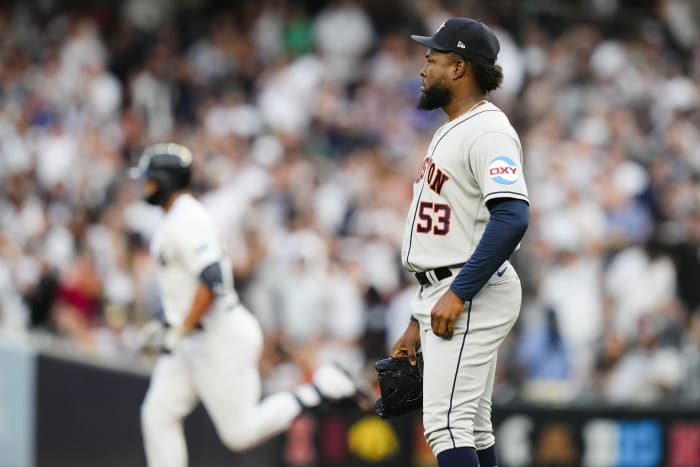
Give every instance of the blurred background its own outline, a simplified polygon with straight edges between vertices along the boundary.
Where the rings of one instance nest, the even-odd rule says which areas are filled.
[[[416,111],[424,49],[408,39],[409,33],[432,34],[448,16],[475,16],[490,25],[500,39],[505,82],[490,98],[509,115],[523,142],[531,206],[531,226],[513,260],[524,284],[521,320],[502,347],[494,397],[502,465],[649,465],[700,466],[700,179],[700,3],[693,0],[382,0],[269,0],[265,1],[157,0],[53,1],[2,1],[0,21],[0,466],[105,465],[129,451],[116,465],[143,465],[137,415],[153,356],[140,351],[140,328],[161,314],[147,245],[162,213],[140,201],[140,187],[125,176],[146,144],[172,140],[189,146],[195,154],[194,191],[215,217],[233,261],[236,290],[265,327],[266,349],[261,365],[267,393],[305,382],[312,367],[336,359],[357,374],[372,378],[372,367],[405,328],[416,283],[399,265],[401,235],[413,178],[435,129],[445,121],[444,113]],[[390,424],[349,413],[336,443],[346,456],[331,458],[318,441],[323,424],[301,422],[291,433],[307,433],[310,458],[289,447],[291,435],[276,441],[280,455],[266,464],[261,460],[206,461],[207,449],[195,452],[192,465],[433,465],[420,440],[419,419]],[[92,460],[77,461],[72,443],[50,441],[80,425],[85,432],[73,439]],[[386,429],[385,452],[372,458],[365,433]],[[86,417],[126,430],[121,435],[85,429]],[[116,450],[113,442],[133,438],[134,442]],[[190,423],[209,423],[203,415]]]

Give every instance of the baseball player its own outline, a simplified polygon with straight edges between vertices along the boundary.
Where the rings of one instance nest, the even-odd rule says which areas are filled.
[[[494,467],[496,462],[491,416],[491,400],[498,348],[518,317],[521,301],[521,284],[508,260],[526,231],[529,220],[528,195],[522,171],[522,149],[518,136],[501,110],[487,100],[490,92],[502,83],[502,69],[495,64],[500,45],[494,33],[481,22],[466,18],[452,18],[444,23],[432,37],[411,36],[413,40],[428,47],[425,64],[420,73],[423,80],[418,108],[427,110],[443,108],[449,120],[436,131],[418,171],[403,238],[402,259],[404,267],[414,273],[420,285],[412,307],[413,317],[404,333],[393,346],[392,357],[408,357],[414,363],[416,348],[421,347],[423,354],[423,417],[425,436],[441,467]]]
[[[358,391],[352,380],[336,366],[323,366],[315,372],[312,384],[302,385],[294,391],[274,394],[260,402],[261,389],[258,365],[263,339],[259,323],[239,301],[233,286],[230,262],[223,250],[211,218],[203,206],[187,191],[191,175],[192,155],[188,149],[178,144],[155,144],[146,149],[132,175],[144,178],[144,197],[147,202],[162,207],[165,212],[164,220],[154,235],[151,246],[152,256],[157,265],[157,276],[167,327],[162,344],[163,352],[156,363],[149,388],[141,409],[142,428],[148,465],[152,467],[183,467],[188,464],[182,421],[201,399],[213,421],[223,443],[234,451],[244,450],[285,430],[302,410],[319,405],[323,399],[336,400],[352,397]]]

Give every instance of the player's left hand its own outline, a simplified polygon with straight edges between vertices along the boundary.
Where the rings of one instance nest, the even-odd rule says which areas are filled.
[[[462,312],[464,308],[464,301],[456,294],[452,290],[448,289],[434,306],[431,312],[431,327],[435,335],[446,339],[450,339],[454,332],[456,322],[459,316]]]

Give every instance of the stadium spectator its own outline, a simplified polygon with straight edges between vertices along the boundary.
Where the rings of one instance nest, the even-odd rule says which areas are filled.
[[[254,2],[143,2],[131,0],[98,7],[42,2],[4,2],[0,12],[0,331],[58,335],[93,353],[115,358],[136,352],[135,330],[159,308],[146,246],[160,215],[140,202],[125,172],[144,145],[171,139],[194,148],[194,187],[225,233],[240,294],[262,321],[269,340],[263,368],[273,390],[292,383],[333,353],[356,369],[387,352],[375,339],[393,340],[395,321],[405,322],[406,279],[399,266],[401,223],[411,195],[405,180],[415,172],[441,116],[414,109],[424,50],[411,44],[405,32],[419,26],[432,33],[449,15],[481,17],[498,31],[508,71],[504,89],[491,97],[508,112],[522,137],[532,204],[531,227],[517,256],[526,296],[520,329],[504,346],[495,394],[528,398],[537,380],[554,378],[563,383],[553,399],[595,398],[651,403],[672,393],[700,401],[699,289],[700,255],[700,48],[697,44],[700,4],[691,0],[648,2],[572,2],[565,11],[547,2],[410,1]],[[637,394],[624,393],[643,374],[651,378]]]

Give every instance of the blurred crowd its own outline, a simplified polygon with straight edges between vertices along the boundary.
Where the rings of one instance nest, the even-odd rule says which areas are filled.
[[[497,401],[652,403],[674,400],[700,400],[700,88],[699,5],[692,0],[618,1],[574,0],[564,10],[549,0],[479,2],[442,0],[216,1],[123,0],[102,5],[89,2],[4,2],[0,9],[0,332],[16,335],[49,335],[105,358],[126,358],[140,353],[140,328],[161,313],[147,244],[163,213],[140,200],[140,186],[126,175],[146,144],[172,140],[189,146],[195,154],[194,192],[213,213],[233,262],[237,291],[265,328],[266,347],[261,365],[269,391],[307,378],[309,369],[331,358],[360,373],[383,355],[407,324],[417,282],[400,267],[400,240],[414,176],[435,128],[445,121],[443,113],[416,111],[424,49],[408,40],[409,33],[432,34],[448,16],[475,16],[492,25],[500,40],[505,82],[490,98],[508,113],[522,138],[531,204],[531,226],[514,260],[524,284],[522,318],[503,347],[495,396]]]

